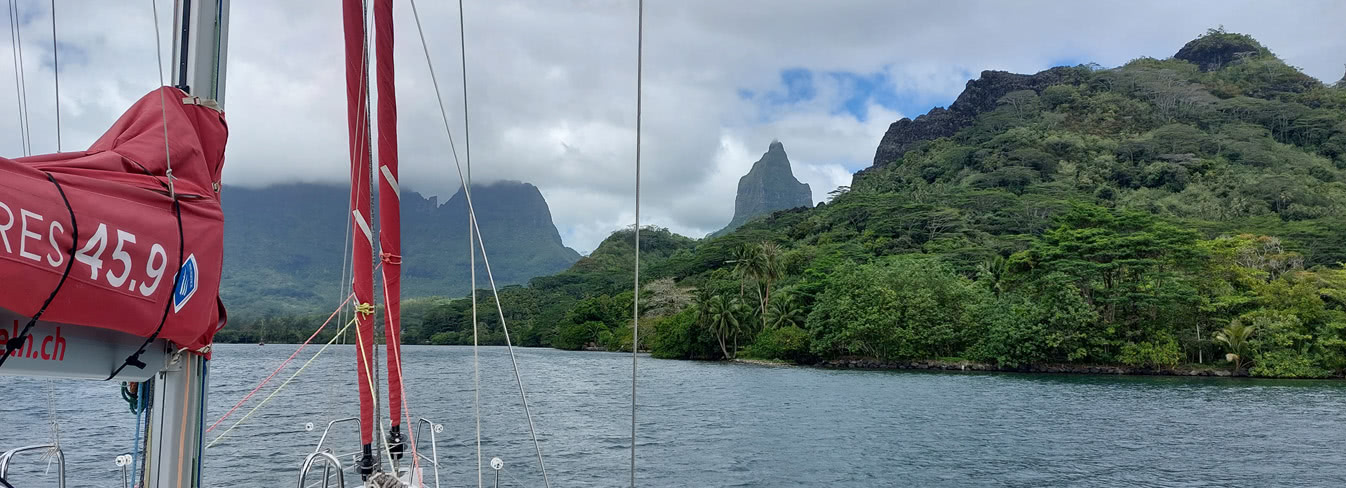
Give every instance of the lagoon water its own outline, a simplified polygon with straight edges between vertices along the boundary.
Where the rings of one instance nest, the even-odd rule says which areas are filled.
[[[1151,377],[843,371],[649,359],[640,357],[637,482],[642,486],[829,486],[1011,486],[1346,486],[1346,382]],[[552,487],[611,487],[629,484],[630,354],[516,349]],[[300,462],[316,443],[327,420],[356,414],[354,348],[333,345],[293,382],[206,452],[205,486],[293,486]],[[121,487],[115,456],[131,451],[135,422],[113,383],[0,377],[5,394],[0,406],[0,449],[50,441],[49,415],[58,419],[70,486]],[[438,440],[442,487],[477,484],[471,347],[410,346],[404,349],[407,397],[412,416],[443,424]],[[482,452],[505,461],[498,486],[544,486],[506,348],[491,347],[480,349]],[[218,345],[211,367],[208,426],[286,358],[296,345]],[[55,486],[34,456],[17,462],[9,481],[17,487]],[[311,345],[263,391],[206,437],[213,441],[319,348]],[[354,450],[355,435],[350,427],[333,435],[339,451]],[[485,486],[494,486],[493,472],[486,467]]]

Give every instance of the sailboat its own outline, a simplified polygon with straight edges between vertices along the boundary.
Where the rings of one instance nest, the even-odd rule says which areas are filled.
[[[223,108],[229,0],[176,0],[172,83],[144,95],[87,150],[0,160],[0,327],[0,374],[124,381],[123,392],[138,413],[136,452],[117,458],[130,487],[200,487],[206,434],[226,418],[204,427],[212,338],[228,321],[219,293],[223,240],[221,176],[228,131]],[[396,100],[393,77],[392,0],[371,0],[377,105],[370,106],[368,15],[363,0],[342,0],[350,164],[351,289],[333,316],[349,311],[355,332],[359,416],[329,420],[317,445],[298,468],[299,486],[346,487],[345,474],[358,475],[364,487],[439,487],[436,435],[443,427],[421,417],[412,427],[405,404],[400,345],[400,224]],[[376,268],[382,279],[388,421],[383,422],[374,325]],[[474,321],[476,308],[476,252],[479,247],[493,294],[496,289],[472,207],[470,181],[458,167],[469,211]],[[19,447],[0,453],[0,487],[15,458],[44,452],[56,460],[59,486],[65,486],[64,456],[58,444]],[[545,486],[551,486],[511,344],[510,355]],[[328,434],[352,424],[360,433],[353,453],[327,444]],[[635,353],[633,349],[632,486],[635,482]],[[378,230],[372,224],[374,178],[378,178]],[[229,416],[280,371],[279,367],[224,416]],[[639,249],[639,132],[637,128],[637,254]],[[371,115],[377,116],[378,145],[371,144]],[[481,487],[480,428],[478,424],[478,483]],[[450,124],[435,82],[447,134]],[[418,449],[418,438],[430,449]]]

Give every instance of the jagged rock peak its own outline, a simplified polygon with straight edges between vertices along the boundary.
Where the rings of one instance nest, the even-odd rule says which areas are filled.
[[[1222,27],[1213,29],[1184,45],[1173,57],[1196,64],[1202,71],[1208,71],[1217,70],[1242,57],[1269,54],[1270,51],[1249,35],[1227,32]]]
[[[740,180],[735,201],[735,213],[730,223],[716,235],[735,229],[752,218],[780,210],[812,206],[812,193],[808,184],[800,182],[794,177],[788,157],[782,143],[777,140],[773,140],[764,154]]]
[[[914,119],[903,118],[891,124],[878,146],[874,160],[874,167],[882,166],[899,159],[917,142],[951,136],[960,129],[970,125],[978,114],[995,110],[999,99],[1014,91],[1031,90],[1040,94],[1047,86],[1063,83],[1078,83],[1082,76],[1080,67],[1056,67],[1031,75],[989,70],[982,72],[979,78],[968,81],[964,90],[948,109],[938,107]]]

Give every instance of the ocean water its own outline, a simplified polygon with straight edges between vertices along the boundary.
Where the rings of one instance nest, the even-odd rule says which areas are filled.
[[[878,486],[1164,486],[1346,486],[1346,382],[1192,378],[852,371],[650,359],[640,357],[636,478],[641,486],[861,487]],[[631,357],[627,354],[516,349],[550,483],[558,487],[611,487],[629,484]],[[313,449],[327,421],[356,414],[355,352],[351,346],[333,346],[265,405],[206,451],[205,486],[294,486],[302,458]],[[0,450],[51,440],[48,418],[58,420],[70,487],[120,487],[122,481],[114,457],[131,451],[135,420],[111,382],[0,377]],[[471,347],[410,346],[404,349],[407,398],[412,417],[444,425],[437,437],[441,486],[476,486],[477,464]],[[482,464],[497,456],[505,462],[498,486],[539,487],[544,485],[508,354],[502,347],[480,349]],[[209,426],[298,346],[219,345],[210,364]],[[205,438],[211,442],[258,403],[318,349],[311,345],[264,390]],[[56,486],[36,457],[26,457],[12,471],[9,481],[17,487]],[[355,429],[348,424],[329,439],[336,451],[356,450]],[[485,486],[495,486],[494,471],[483,468]],[[418,439],[422,450],[429,450],[428,430]]]

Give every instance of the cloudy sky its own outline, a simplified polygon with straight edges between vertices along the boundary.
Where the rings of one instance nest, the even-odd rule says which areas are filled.
[[[646,1],[642,221],[696,237],[717,229],[730,220],[737,181],[775,138],[784,142],[797,178],[810,184],[817,201],[871,162],[877,142],[890,122],[951,103],[967,80],[986,68],[1032,73],[1055,65],[1094,62],[1110,67],[1140,56],[1165,58],[1210,26],[1252,34],[1284,59],[1328,83],[1341,78],[1346,60],[1346,2],[1332,0],[1280,2],[885,1],[650,0]],[[636,64],[636,4],[634,0],[466,0],[467,65],[474,181],[525,180],[540,187],[566,244],[586,253],[612,230],[632,223]],[[295,181],[337,183],[347,176],[340,12],[337,1],[232,0],[226,105],[231,130],[225,184],[256,186]],[[135,99],[158,85],[151,1],[56,0],[63,148],[85,148]],[[459,184],[408,1],[395,1],[403,186],[446,199]],[[56,150],[50,4],[45,0],[19,0],[21,41],[33,153]],[[434,65],[462,154],[463,111],[457,3],[422,0],[418,5]],[[16,97],[0,97],[11,116],[0,119],[0,155],[22,155]],[[158,0],[164,58],[168,57],[172,1]],[[15,89],[13,59],[0,63],[0,94]]]

